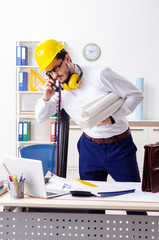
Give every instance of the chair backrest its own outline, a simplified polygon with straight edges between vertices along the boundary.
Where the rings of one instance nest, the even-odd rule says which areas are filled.
[[[44,175],[48,172],[46,171],[51,171],[52,162],[53,156],[53,144],[33,144],[35,145],[31,145],[21,148],[20,149],[20,153],[21,157],[26,158],[32,159],[41,160],[43,164]],[[55,162],[54,165],[53,169],[53,173],[56,173],[56,161]],[[55,147],[55,156],[56,156],[56,145]],[[55,160],[56,160],[56,157],[55,158]],[[35,170],[36,172],[36,169]]]

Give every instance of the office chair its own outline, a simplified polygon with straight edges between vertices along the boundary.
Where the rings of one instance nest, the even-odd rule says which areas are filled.
[[[47,172],[47,171],[51,171],[53,155],[53,144],[33,144],[35,145],[30,145],[19,149],[21,157],[26,158],[32,159],[41,160],[43,165],[44,177]],[[55,169],[56,164],[54,163],[53,172],[54,174],[56,170]],[[56,145],[55,147],[55,155],[56,153]],[[36,169],[35,170],[36,172]]]

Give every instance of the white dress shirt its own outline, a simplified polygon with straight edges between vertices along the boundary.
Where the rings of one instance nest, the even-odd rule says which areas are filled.
[[[101,67],[82,67],[83,75],[81,79],[80,85],[75,89],[70,91],[65,90],[61,91],[61,108],[64,108],[70,117],[78,124],[82,121],[81,112],[82,112],[81,107],[94,100],[106,95],[111,92],[115,93],[120,97],[124,99],[124,103],[112,116],[115,121],[115,124],[109,125],[104,125],[90,129],[85,131],[86,134],[93,138],[108,138],[117,135],[121,134],[128,129],[128,122],[126,116],[132,113],[136,107],[143,99],[143,95],[141,91],[135,86],[130,82],[121,76],[114,72],[109,68],[105,68]],[[54,114],[56,113],[56,106],[58,98],[57,92],[49,101],[44,101],[43,98],[38,99],[35,109],[35,116],[37,121],[41,122],[46,120]],[[75,73],[80,73],[79,68],[75,65]]]

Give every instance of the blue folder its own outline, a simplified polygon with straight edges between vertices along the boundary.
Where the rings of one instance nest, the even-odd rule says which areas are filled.
[[[22,55],[21,46],[17,46],[16,49],[16,64],[17,66],[21,66],[22,64]]]
[[[27,47],[26,46],[22,46],[21,53],[22,51],[22,56],[21,54],[22,58],[22,64],[20,65],[27,65],[28,64],[28,60]]]
[[[105,197],[114,196],[126,194],[135,192],[135,189],[131,189],[129,190],[118,191],[110,192],[98,192],[100,198],[101,197]]]
[[[78,190],[74,190],[70,191],[70,192],[72,196],[87,197],[93,196],[100,197],[107,197],[120,195],[127,194],[135,192],[136,189],[131,189],[127,190],[118,191],[106,192],[97,192],[97,194],[93,193],[90,191]]]
[[[18,141],[23,141],[23,122],[19,122],[18,125]]]
[[[19,91],[27,91],[28,89],[28,72],[19,72],[19,76],[18,74],[19,80]]]

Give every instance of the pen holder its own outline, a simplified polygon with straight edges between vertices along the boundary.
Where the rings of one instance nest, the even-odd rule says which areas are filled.
[[[24,197],[24,181],[20,181],[22,182],[10,182],[10,198],[19,199],[25,198]]]

